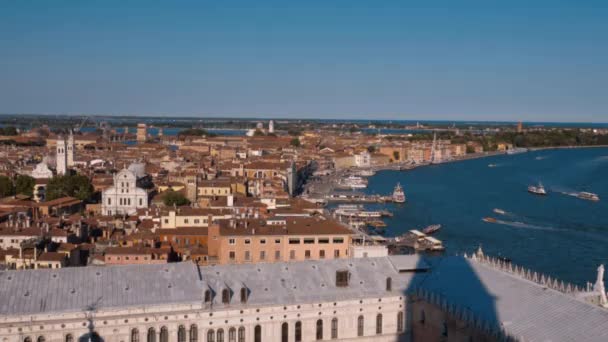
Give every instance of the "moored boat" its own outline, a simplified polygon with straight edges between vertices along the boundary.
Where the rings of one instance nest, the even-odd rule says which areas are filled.
[[[395,203],[404,203],[406,200],[405,194],[402,187],[401,187],[400,183],[397,183],[392,196]]]
[[[440,229],[441,229],[442,226],[440,224],[436,224],[434,225],[430,225],[423,229],[422,232],[425,234],[429,235],[434,233]]]

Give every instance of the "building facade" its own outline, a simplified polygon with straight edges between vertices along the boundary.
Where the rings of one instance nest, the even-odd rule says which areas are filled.
[[[144,189],[137,187],[137,177],[134,172],[124,169],[114,175],[114,185],[102,192],[102,215],[130,215],[135,213],[137,209],[148,207],[148,194]]]

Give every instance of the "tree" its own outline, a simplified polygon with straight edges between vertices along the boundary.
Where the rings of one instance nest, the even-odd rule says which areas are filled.
[[[294,138],[290,141],[290,145],[296,147],[300,147],[301,145],[301,143],[299,139],[298,138]]]
[[[33,194],[33,189],[35,185],[36,180],[32,177],[27,175],[18,175],[15,179],[15,192],[18,194],[23,194],[28,196],[32,196]]]
[[[259,129],[257,129],[255,130],[253,135],[256,136],[263,136],[265,135],[264,132]]]
[[[164,192],[163,199],[163,203],[167,206],[181,206],[188,205],[191,203],[190,202],[182,193],[171,190]]]
[[[375,146],[371,145],[367,147],[367,151],[370,153],[376,152],[374,151],[376,150]]]
[[[83,200],[90,198],[93,192],[93,187],[88,177],[81,175],[64,175],[62,176],[57,176],[52,178],[47,185],[46,194],[46,200],[48,201],[59,198],[68,196]]]
[[[14,194],[14,188],[11,179],[5,176],[0,176],[0,197],[4,197],[9,196]]]

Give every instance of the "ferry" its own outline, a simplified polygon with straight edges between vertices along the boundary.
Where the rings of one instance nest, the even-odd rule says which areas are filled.
[[[598,201],[600,200],[598,195],[594,193],[586,192],[581,192],[577,194],[577,197],[581,199],[593,201]]]
[[[497,221],[498,220],[492,217],[485,217],[482,219],[484,222],[491,223],[496,223]]]
[[[434,225],[430,225],[423,229],[422,232],[425,234],[429,235],[434,233],[440,229],[441,229],[442,226],[440,224],[436,224]]]
[[[396,203],[404,203],[406,200],[406,198],[403,190],[399,182],[396,186],[394,189],[393,195],[393,201]]]
[[[523,153],[528,152],[528,149],[526,148],[514,148],[507,150],[507,152],[506,153],[510,155]]]
[[[540,183],[536,186],[532,186],[534,185],[528,186],[528,192],[538,195],[547,195],[547,193],[542,183]]]
[[[338,184],[338,185],[349,188],[354,189],[362,189],[367,187],[367,180],[363,178],[356,176],[350,176],[346,178],[341,180]]]

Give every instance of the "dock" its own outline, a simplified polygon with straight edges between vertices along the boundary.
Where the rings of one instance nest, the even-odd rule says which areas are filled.
[[[406,233],[398,237],[386,240],[389,247],[408,247],[413,249],[417,251],[442,251],[445,249],[441,241],[433,237],[427,235],[417,230],[411,230]]]
[[[324,196],[324,200],[331,202],[359,203],[387,203],[393,201],[392,196],[372,195],[368,195],[360,193],[352,193],[332,193]]]

